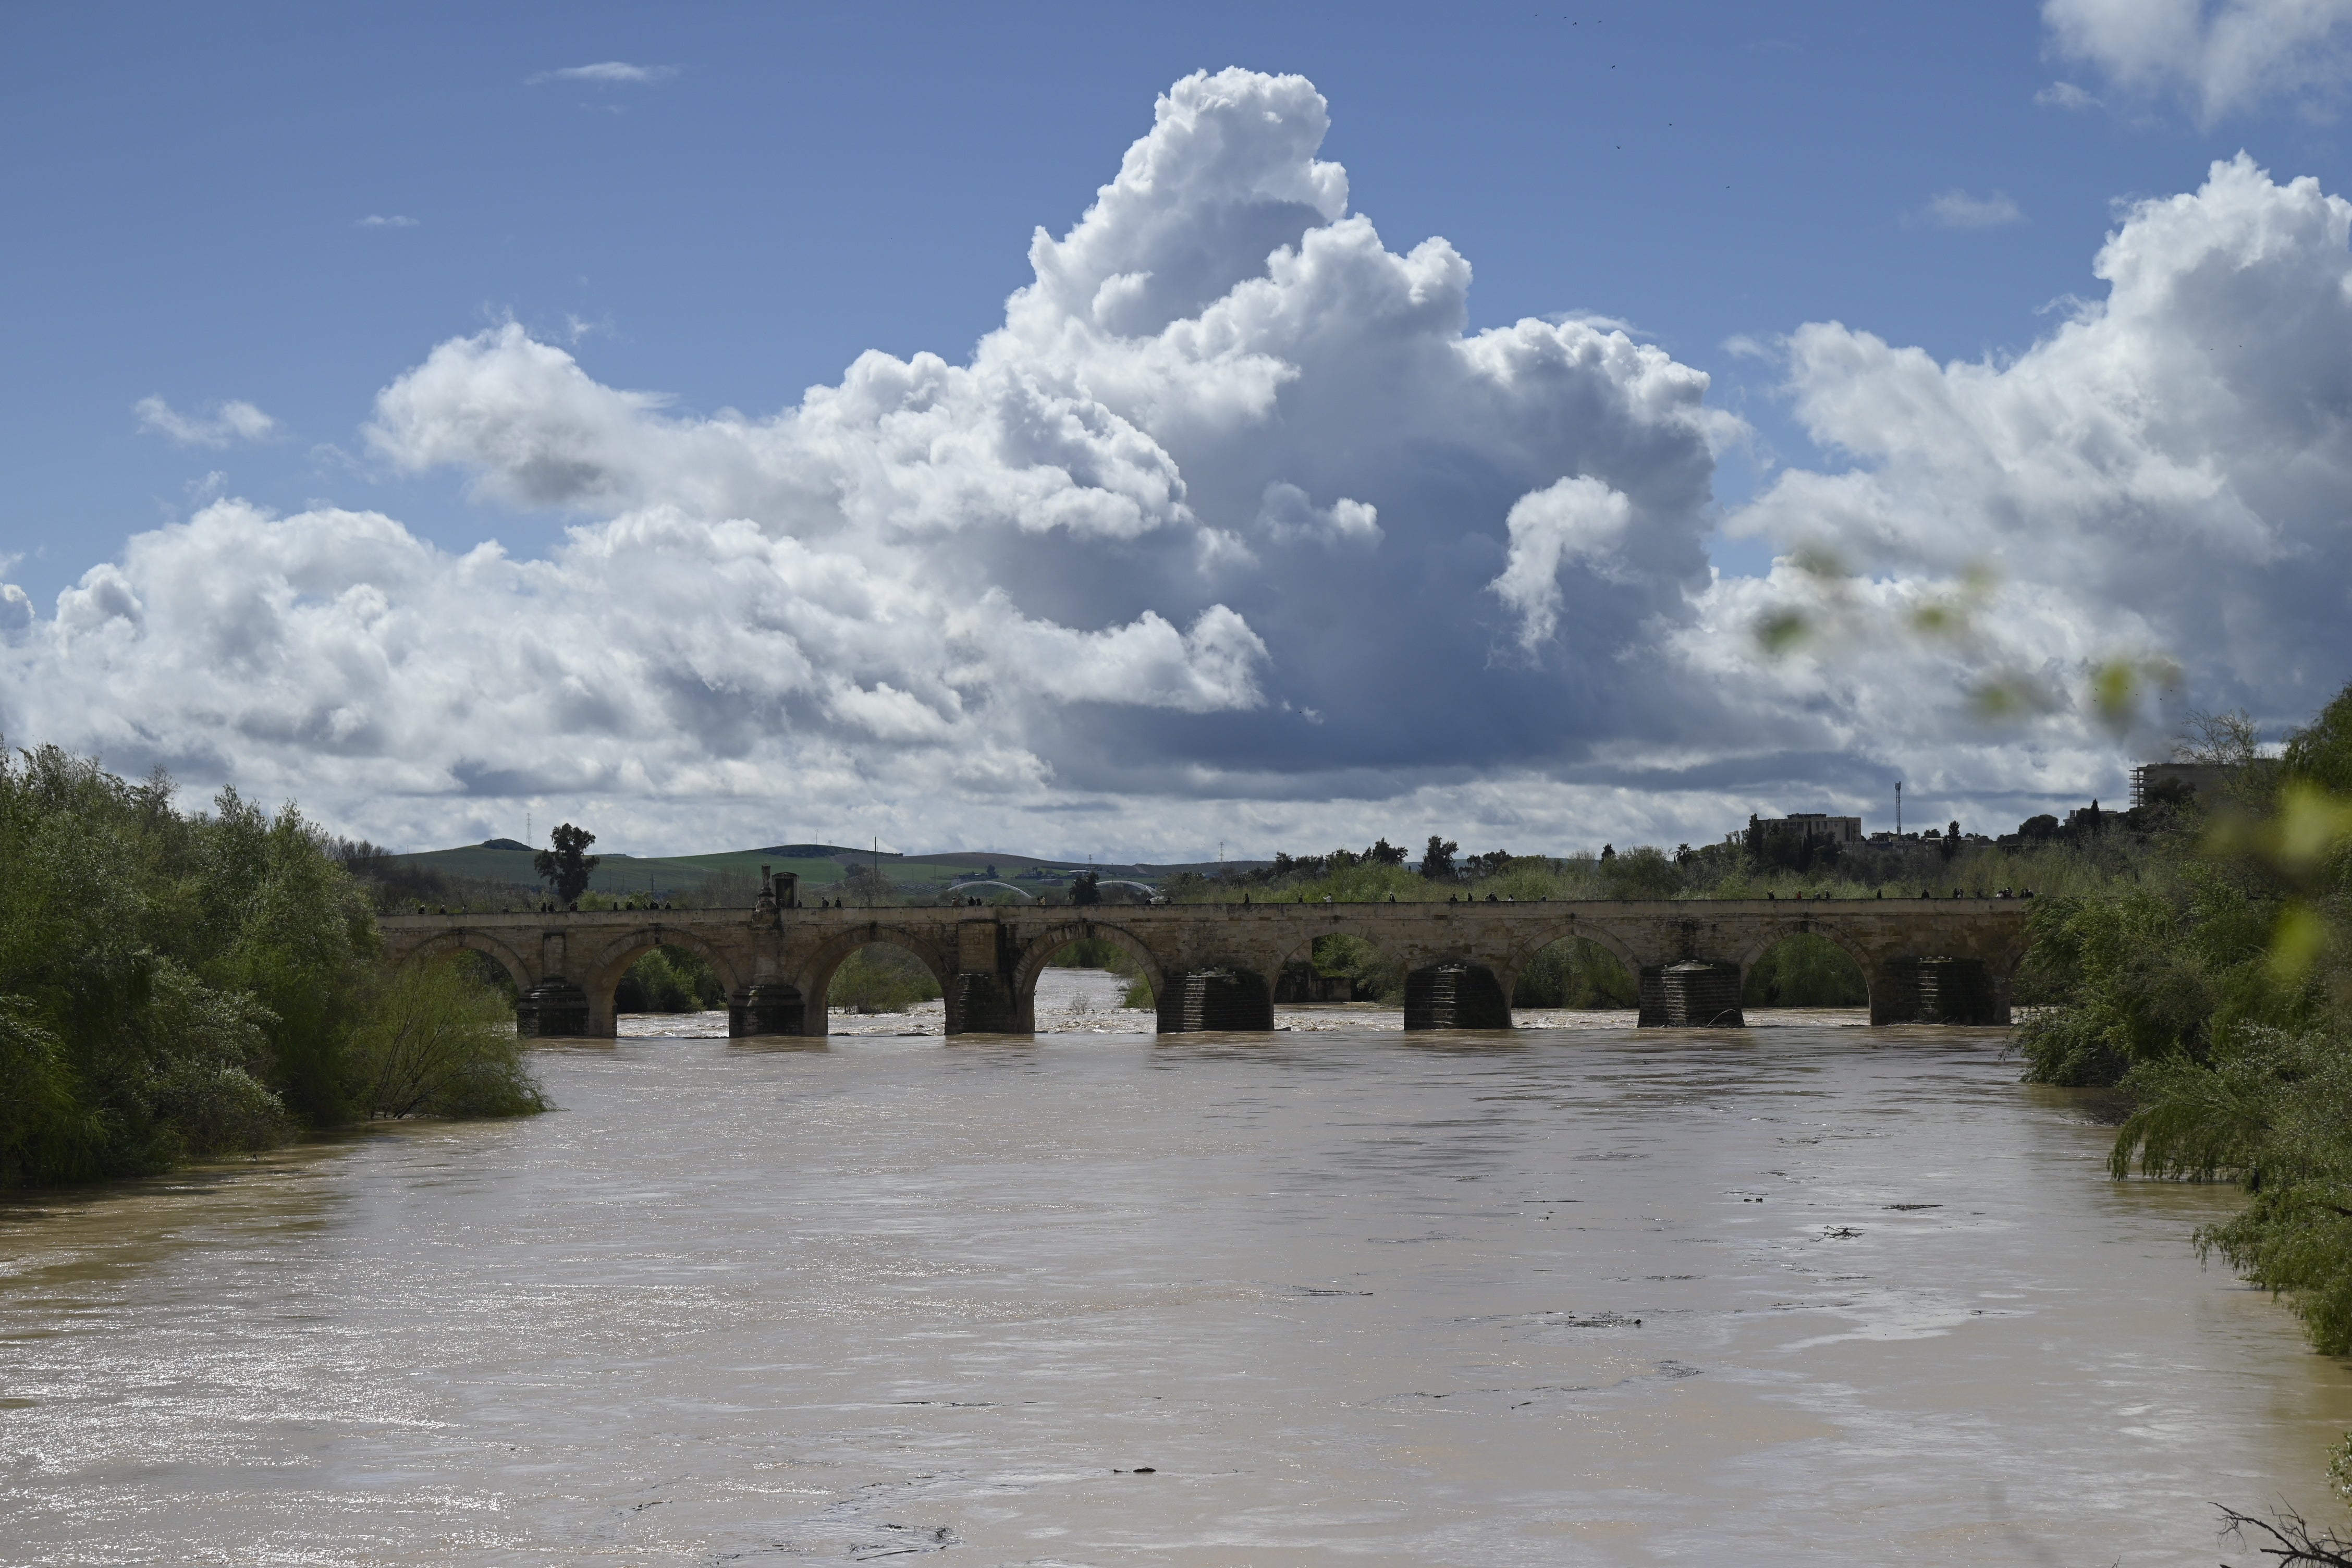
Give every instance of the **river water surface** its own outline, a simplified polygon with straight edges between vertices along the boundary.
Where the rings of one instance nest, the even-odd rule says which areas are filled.
[[[672,1035],[536,1053],[558,1112],[519,1123],[405,1126],[180,1178],[0,1208],[0,1553],[7,1563],[758,1563],[927,1555],[970,1564],[2212,1564],[2212,1499],[2251,1507],[2282,1496],[2325,1518],[2324,1449],[2352,1425],[2352,1377],[2305,1349],[2284,1310],[2195,1261],[2188,1232],[2233,1201],[2222,1191],[2105,1180],[2102,1130],[2072,1095],[2021,1087],[1999,1032],[1810,1026],[1708,1035],[1589,1027],[1405,1037],[1389,1016],[1330,1013],[1269,1039],[1083,1031],[950,1044],[880,1017],[833,1040],[751,1045]],[[1117,1028],[1115,988],[1040,1027]]]

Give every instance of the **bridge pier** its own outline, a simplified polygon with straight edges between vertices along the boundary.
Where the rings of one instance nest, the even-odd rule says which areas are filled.
[[[828,1030],[821,988],[845,955],[864,942],[890,942],[918,954],[946,992],[949,1033],[1025,1033],[1034,1027],[1033,979],[1057,947],[1096,935],[1122,946],[1154,984],[1161,1032],[1271,1029],[1273,985],[1286,962],[1339,934],[1368,942],[1407,973],[1410,1029],[1508,1027],[1511,984],[1549,944],[1577,937],[1595,942],[1631,966],[1640,980],[1644,1026],[1737,1026],[1742,968],[1793,933],[1825,935],[1860,963],[1871,987],[1873,1022],[2000,1025],[2010,1021],[2009,978],[2024,949],[2030,904],[1996,900],[1733,900],[1103,906],[1098,909],[809,909],[772,896],[756,909],[724,910],[485,910],[384,917],[380,923],[388,963],[435,962],[471,950],[500,964],[516,984],[518,1028],[528,1038],[611,1036],[613,988],[646,948],[673,942],[705,955],[728,989],[730,1035],[824,1035]]]
[[[1234,965],[1184,969],[1166,975],[1157,1000],[1157,1029],[1162,1035],[1199,1032],[1271,1032],[1274,1026],[1272,992],[1262,973]]]
[[[518,1036],[527,1038],[588,1037],[591,1034],[591,1004],[585,990],[563,977],[556,976],[542,980],[519,994],[516,1008]]]
[[[944,989],[945,1035],[1030,1033],[1034,1022],[1021,1018],[1009,982],[999,973],[966,970],[952,974]],[[1034,998],[1029,1010],[1034,1014]]]
[[[1403,1027],[1408,1033],[1449,1029],[1507,1030],[1513,1026],[1508,996],[1495,971],[1482,964],[1451,962],[1424,967],[1408,973],[1405,989]]]
[[[767,1036],[799,1036],[805,1032],[807,1008],[799,988],[779,981],[760,981],[737,988],[729,1000],[729,1031],[730,1037],[751,1037]]]
[[[1945,955],[1889,959],[1870,978],[1873,1025],[1916,1023],[1993,1026],[2007,1026],[2012,1019],[2005,976],[1995,976],[1981,959]]]
[[[1639,974],[1639,1007],[1637,1027],[1745,1028],[1742,1006],[1743,967],[1738,962],[1717,962],[1686,958],[1669,963],[1642,965]]]
[[[955,924],[954,969],[942,983],[946,1035],[1028,1033],[1034,1026],[1034,997],[1024,1008],[1013,978],[1013,954],[1009,951],[1005,926],[992,915],[984,918],[959,918]]]

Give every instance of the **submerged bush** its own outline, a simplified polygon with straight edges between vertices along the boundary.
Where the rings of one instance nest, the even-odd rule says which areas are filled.
[[[919,1003],[939,999],[942,993],[929,969],[910,952],[889,943],[874,943],[862,948],[840,965],[827,988],[828,1005],[865,1012],[898,1012]]]
[[[615,989],[615,1012],[673,1014],[714,1010],[727,1005],[726,990],[706,960],[688,949],[664,944],[645,954],[635,963]]]
[[[1743,1005],[1760,1007],[1853,1007],[1869,1005],[1868,984],[1858,963],[1842,948],[1824,935],[1801,931],[1771,947],[1748,969],[1743,982]]]
[[[207,815],[178,812],[168,778],[130,784],[82,758],[47,747],[0,755],[0,1187],[152,1173],[186,1160],[268,1146],[304,1126],[327,1126],[370,1113],[354,1065],[355,1041],[378,1021],[388,996],[370,900],[293,805],[270,816],[225,790]],[[449,1102],[537,1109],[535,1091],[528,1103],[493,1094]]]
[[[1627,1009],[1638,1005],[1638,983],[1620,960],[1601,947],[1581,938],[1555,942],[1538,952],[1517,978],[1511,999],[1512,1006],[1578,1009]]]
[[[2227,1033],[2204,1061],[2177,1055],[2141,1064],[2123,1080],[2136,1105],[2110,1158],[2119,1178],[2136,1166],[2144,1173],[2195,1181],[2232,1175],[2254,1195],[2245,1211],[2197,1232],[2200,1252],[2219,1252],[2248,1280],[2289,1297],[2319,1349],[2334,1355],[2352,1352],[2352,1056],[2340,1037],[2313,1031],[2296,1035],[2248,1023]]]
[[[348,1055],[351,1099],[371,1118],[505,1116],[544,1110],[547,1102],[527,1067],[506,1000],[455,963],[407,968],[383,982],[365,1023],[354,1034]]]

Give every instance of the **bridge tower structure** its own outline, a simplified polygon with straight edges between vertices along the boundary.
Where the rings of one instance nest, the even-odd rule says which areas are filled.
[[[1643,1026],[1740,1027],[1739,989],[1748,967],[1789,935],[1817,933],[1852,955],[1867,981],[1872,1023],[2008,1024],[2011,979],[2025,949],[2027,901],[1986,898],[1488,903],[1234,903],[1069,908],[805,908],[785,892],[751,910],[457,912],[392,916],[381,921],[388,963],[428,962],[472,950],[502,965],[517,985],[519,1026],[527,1036],[609,1037],[615,1034],[614,993],[632,963],[657,945],[683,946],[703,956],[727,989],[733,1036],[824,1036],[828,986],[837,967],[867,943],[892,943],[913,954],[940,984],[949,1035],[1032,1033],[1037,980],[1054,955],[1075,940],[1105,939],[1130,954],[1157,998],[1160,1033],[1261,1032],[1274,1027],[1272,993],[1284,967],[1328,934],[1361,938],[1403,970],[1408,1030],[1511,1027],[1510,998],[1521,973],[1551,942],[1581,937],[1613,953],[1639,980]]]

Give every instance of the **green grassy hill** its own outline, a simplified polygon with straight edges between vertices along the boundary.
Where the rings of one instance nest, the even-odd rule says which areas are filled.
[[[1071,876],[1089,868],[1086,861],[1059,860],[1006,852],[952,851],[912,856],[824,844],[793,844],[676,857],[643,857],[604,851],[590,886],[612,896],[650,891],[656,898],[701,889],[712,876],[735,872],[755,885],[761,867],[796,874],[802,889],[814,898],[844,880],[852,864],[874,864],[898,889],[916,893],[937,891],[995,869],[1000,879],[1039,889],[1066,884]],[[394,856],[394,862],[460,879],[535,886],[532,849],[513,839],[495,838],[478,845]],[[1173,865],[1093,865],[1106,879],[1128,879],[1153,884],[1180,870],[1214,871],[1216,862]],[[1227,862],[1227,868],[1245,868],[1257,862]]]

